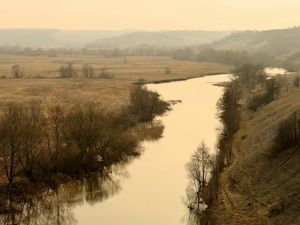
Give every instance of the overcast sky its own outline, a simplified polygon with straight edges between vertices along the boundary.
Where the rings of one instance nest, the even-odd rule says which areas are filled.
[[[283,28],[300,25],[300,0],[1,0],[0,11],[0,28],[51,28],[74,29],[125,29],[129,28],[138,29],[149,29],[153,30],[162,29],[194,29],[217,30],[258,29]]]

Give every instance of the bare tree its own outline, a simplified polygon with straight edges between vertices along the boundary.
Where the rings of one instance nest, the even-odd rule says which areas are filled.
[[[21,67],[21,66],[17,64],[18,65],[13,65],[11,69],[11,73],[13,77],[17,78],[21,78],[23,77],[25,73],[24,71],[24,67]]]
[[[23,109],[23,114],[22,119],[20,122],[20,127],[22,130],[22,144],[20,147],[20,151],[18,155],[18,160],[22,169],[22,171],[25,175],[31,182],[35,182],[35,173],[38,169],[38,165],[42,162],[43,149],[45,141],[46,133],[45,129],[46,119],[39,103],[33,101],[29,106]]]
[[[60,106],[57,105],[49,109],[47,121],[48,122],[47,131],[47,140],[48,150],[49,160],[51,163],[50,168],[51,166],[52,165],[57,166],[58,158],[59,160],[59,154],[60,154],[63,147],[63,133],[64,113]],[[55,170],[57,168],[51,168]]]
[[[87,78],[92,78],[94,75],[94,71],[95,71],[93,66],[90,65],[86,63],[82,65],[82,74]]]
[[[242,85],[247,86],[245,87],[249,90],[253,88],[258,84],[260,84],[263,90],[263,87],[267,77],[265,72],[265,68],[263,65],[259,64],[245,64],[243,65],[234,71],[234,74],[235,78],[239,80]]]
[[[281,85],[278,80],[279,79],[273,78],[269,79],[268,79],[266,83],[266,91],[269,96],[271,101],[274,101],[278,96],[281,90]]]
[[[2,160],[3,166],[8,182],[11,188],[14,181],[16,174],[16,169],[18,165],[18,158],[23,141],[23,130],[21,126],[20,126],[22,122],[24,114],[24,110],[22,106],[15,104],[10,104],[7,108],[0,120],[0,153]]]
[[[202,203],[201,196],[203,191],[208,182],[208,176],[210,172],[211,168],[211,161],[212,161],[211,157],[209,153],[209,150],[204,141],[202,141],[202,142],[193,155],[190,161],[186,166],[187,171],[191,182],[192,188],[189,189],[189,191],[194,190],[195,208],[199,209],[200,205],[201,201]],[[190,199],[191,197],[191,193],[188,193],[189,197]]]

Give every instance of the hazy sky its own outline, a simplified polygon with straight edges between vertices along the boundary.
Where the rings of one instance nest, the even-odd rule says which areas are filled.
[[[0,28],[54,28],[77,29],[124,29],[128,28],[143,29],[198,29],[217,30],[240,29],[262,29],[288,27],[300,25],[300,0],[1,0],[0,13]]]

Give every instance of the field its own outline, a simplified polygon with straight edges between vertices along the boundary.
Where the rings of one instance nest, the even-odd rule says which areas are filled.
[[[104,58],[93,56],[75,56],[41,57],[15,56],[0,55],[0,87],[0,96],[1,100],[0,105],[2,107],[11,102],[15,101],[24,103],[33,100],[41,101],[44,105],[55,104],[69,105],[81,101],[94,101],[98,102],[110,110],[115,110],[128,103],[129,91],[135,81],[150,81],[197,77],[206,74],[228,73],[231,67],[219,64],[185,61],[179,61],[166,57],[150,57]],[[58,71],[61,65],[67,65],[65,64],[72,63],[78,74],[77,78],[61,78]],[[85,63],[92,65],[95,69],[95,74],[94,78],[84,78],[81,72],[82,64]],[[11,66],[17,64],[24,67],[25,75],[20,79],[16,79],[11,76]],[[112,77],[109,79],[99,78],[103,70]]]

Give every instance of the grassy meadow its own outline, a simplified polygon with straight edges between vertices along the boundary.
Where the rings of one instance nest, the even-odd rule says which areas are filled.
[[[69,105],[76,102],[87,101],[93,101],[98,103],[110,110],[115,110],[128,103],[129,92],[133,83],[137,81],[145,81],[147,82],[159,80],[177,79],[191,77],[197,77],[206,74],[226,73],[230,71],[230,67],[225,65],[217,64],[186,61],[180,61],[167,57],[133,57],[105,58],[93,56],[69,56],[47,57],[38,57],[18,56],[0,55],[0,87],[1,108],[10,102],[28,102],[32,100],[37,100],[46,105],[55,104]],[[77,78],[60,78],[59,70],[60,66],[68,64],[72,63],[77,73]],[[13,78],[10,72],[11,68],[14,64],[18,64],[24,68],[25,73],[24,77],[17,79]],[[87,63],[94,67],[95,71],[94,78],[84,78],[81,71],[82,65]],[[111,76],[109,79],[100,78],[103,71]]]

